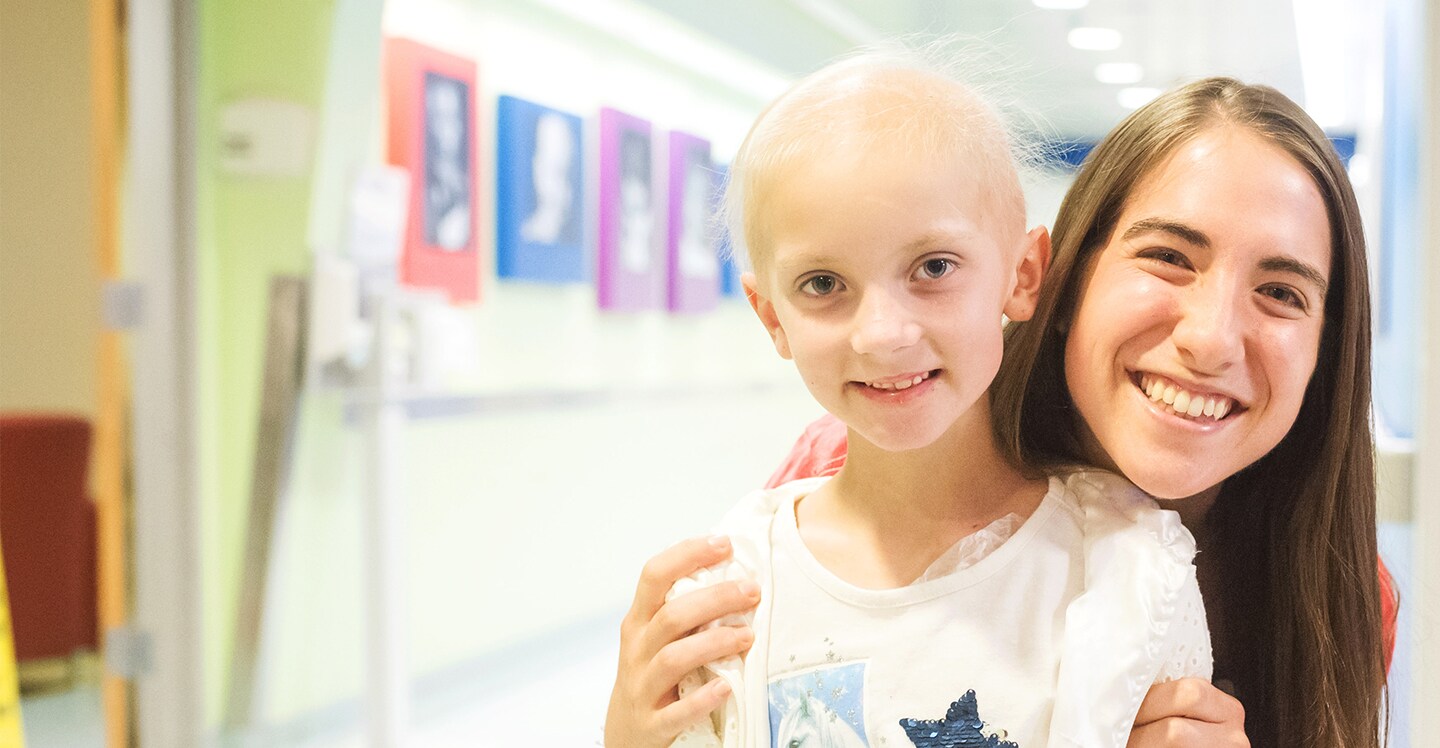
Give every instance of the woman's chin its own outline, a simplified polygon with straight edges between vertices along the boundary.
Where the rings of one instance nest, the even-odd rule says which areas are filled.
[[[1207,474],[1176,475],[1178,471],[1158,465],[1138,466],[1132,470],[1121,466],[1121,470],[1125,477],[1143,491],[1155,498],[1164,500],[1185,499],[1204,493],[1217,485],[1223,479]]]

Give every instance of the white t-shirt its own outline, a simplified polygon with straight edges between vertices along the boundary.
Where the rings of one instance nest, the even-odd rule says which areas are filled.
[[[1209,678],[1211,665],[1208,631],[1193,564],[1194,542],[1174,512],[1164,510],[1123,478],[1099,471],[1081,471],[1050,479],[1048,492],[1034,513],[1007,540],[1002,526],[978,548],[957,544],[913,584],[893,590],[865,590],[845,583],[826,570],[802,544],[795,521],[795,501],[819,488],[827,478],[806,479],[749,495],[716,528],[732,539],[734,558],[675,583],[671,597],[727,580],[753,579],[761,586],[761,602],[755,610],[710,625],[752,625],[757,638],[744,658],[727,657],[686,676],[678,687],[683,698],[714,676],[726,680],[733,692],[724,707],[677,737],[676,748],[750,748],[807,746],[1050,748],[1123,748],[1144,695],[1152,683],[1186,676]]]
[[[1024,746],[1043,746],[1049,726],[1067,604],[1083,590],[1082,538],[1076,509],[1059,499],[1065,485],[1053,478],[1046,497],[1009,539],[968,567],[896,589],[866,590],[841,580],[818,562],[803,543],[796,526],[793,500],[777,514],[773,535],[773,600],[769,630],[757,640],[767,642],[769,718],[773,745],[875,746],[982,745],[983,736],[996,735]],[[976,742],[945,742],[967,736]],[[946,720],[953,706],[959,719]]]

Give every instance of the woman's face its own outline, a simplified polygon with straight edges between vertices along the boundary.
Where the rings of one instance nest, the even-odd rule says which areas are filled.
[[[1312,179],[1295,159],[1243,127],[1223,126],[1201,134],[1136,184],[1107,244],[1094,256],[1066,342],[1065,369],[1070,392],[1087,428],[1085,434],[1093,461],[1121,472],[1144,490],[1160,498],[1183,498],[1207,490],[1260,458],[1279,443],[1296,419],[1318,355],[1331,262],[1331,240],[1325,206]]]

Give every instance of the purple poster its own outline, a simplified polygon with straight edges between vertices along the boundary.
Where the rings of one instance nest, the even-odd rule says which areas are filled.
[[[668,309],[677,312],[702,312],[716,307],[720,293],[720,270],[710,208],[714,196],[715,174],[710,157],[709,141],[681,132],[672,132],[669,137],[667,269]]]
[[[598,267],[598,299],[602,310],[633,311],[665,308],[665,264],[657,229],[652,161],[652,128],[648,121],[608,108],[600,110],[600,164]]]

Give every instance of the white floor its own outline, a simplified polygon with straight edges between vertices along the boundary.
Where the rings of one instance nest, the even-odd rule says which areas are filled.
[[[438,678],[431,678],[417,686],[413,726],[407,745],[426,748],[511,748],[524,745],[539,748],[577,748],[600,745],[602,725],[617,656],[617,632],[613,618],[605,617],[555,640],[534,643],[532,647]],[[103,748],[103,734],[99,690],[91,686],[56,695],[21,699],[28,748]],[[358,709],[342,718],[241,743],[279,748],[364,748]],[[1391,673],[1391,748],[1407,748],[1410,670],[1408,641],[1401,636]],[[1403,525],[1386,525],[1380,531],[1381,551],[1402,592],[1410,587],[1410,528]],[[1408,615],[1402,601],[1400,632],[1408,631]]]

